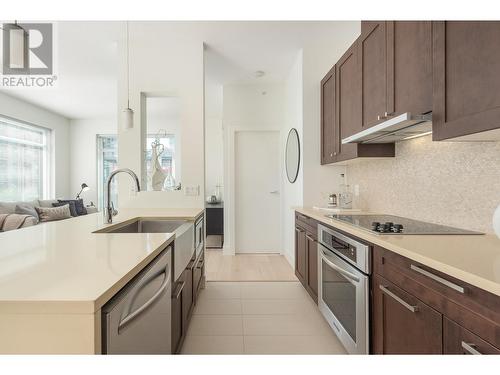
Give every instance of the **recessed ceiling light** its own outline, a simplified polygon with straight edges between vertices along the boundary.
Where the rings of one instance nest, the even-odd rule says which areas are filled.
[[[259,70],[255,72],[255,76],[256,78],[260,78],[264,76],[265,74],[265,72],[261,70]]]

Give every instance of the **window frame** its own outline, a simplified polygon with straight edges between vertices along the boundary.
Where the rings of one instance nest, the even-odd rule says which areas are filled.
[[[104,138],[114,138],[116,142],[116,149],[117,165],[119,156],[118,151],[118,141],[119,139],[117,134],[96,134],[96,170],[97,192],[97,202],[96,202],[98,210],[102,210],[105,205],[105,198],[104,185],[107,181],[104,181],[103,170],[103,164],[102,151],[104,150],[101,145],[101,140]],[[119,202],[113,202],[116,208]]]
[[[42,143],[38,143],[31,141],[25,141],[18,139],[11,138],[0,135],[0,140],[4,139],[9,142],[19,145],[28,145],[40,147],[42,151],[42,158],[41,163],[42,173],[41,196],[33,199],[43,200],[52,198],[55,194],[55,183],[54,179],[55,175],[55,163],[53,142],[54,136],[54,129],[45,126],[39,125],[26,121],[0,114],[0,123],[2,123],[29,130],[42,131]],[[26,200],[24,197],[21,201]]]

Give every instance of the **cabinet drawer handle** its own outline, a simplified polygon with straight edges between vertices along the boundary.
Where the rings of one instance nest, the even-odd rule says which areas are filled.
[[[180,296],[184,288],[185,284],[184,280],[177,285],[177,286],[176,290],[174,294],[174,299],[179,299]]]
[[[317,242],[314,238],[309,235],[306,235],[306,238],[310,240],[310,241]]]
[[[477,350],[475,344],[465,343],[467,342],[462,341],[461,344],[462,348],[467,352],[473,355],[482,355],[482,353]]]
[[[380,290],[385,294],[391,297],[402,305],[410,311],[414,313],[418,312],[418,306],[413,306],[408,303],[389,290],[386,286],[380,285],[379,286]]]
[[[443,278],[423,269],[422,268],[412,264],[411,263],[410,268],[413,270],[438,282],[442,284],[463,294],[465,292],[463,287],[462,287]]]

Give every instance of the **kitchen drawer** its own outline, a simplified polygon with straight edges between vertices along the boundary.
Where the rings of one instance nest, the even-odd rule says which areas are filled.
[[[374,245],[373,262],[374,273],[378,274],[397,285],[448,317],[495,346],[500,346],[500,297],[497,296],[440,272],[380,247]]]
[[[451,320],[445,317],[443,322],[444,324],[443,354],[500,354],[500,349],[491,345],[473,333]]]
[[[314,219],[311,218],[307,216],[296,212],[295,218],[296,220],[296,226],[298,226],[302,228],[303,229],[316,240],[317,240],[317,234],[318,230],[317,226],[318,222]]]

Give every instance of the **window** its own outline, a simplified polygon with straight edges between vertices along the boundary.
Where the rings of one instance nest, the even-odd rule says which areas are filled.
[[[7,118],[0,117],[0,201],[25,201],[48,198],[50,194],[50,148],[51,130]]]
[[[105,199],[106,183],[110,175],[118,166],[118,141],[116,135],[97,135],[97,155],[98,187],[98,208],[101,209],[106,205]],[[111,187],[111,200],[117,208],[117,184],[113,183]]]
[[[159,139],[160,143],[164,145],[164,150],[160,157],[160,163],[162,168],[167,175],[170,171],[177,184],[175,158],[175,135],[171,134],[163,134]],[[153,165],[151,160],[152,156],[152,144],[155,140],[156,135],[148,135],[146,143],[146,164],[148,180],[148,190],[152,190],[151,174]]]

